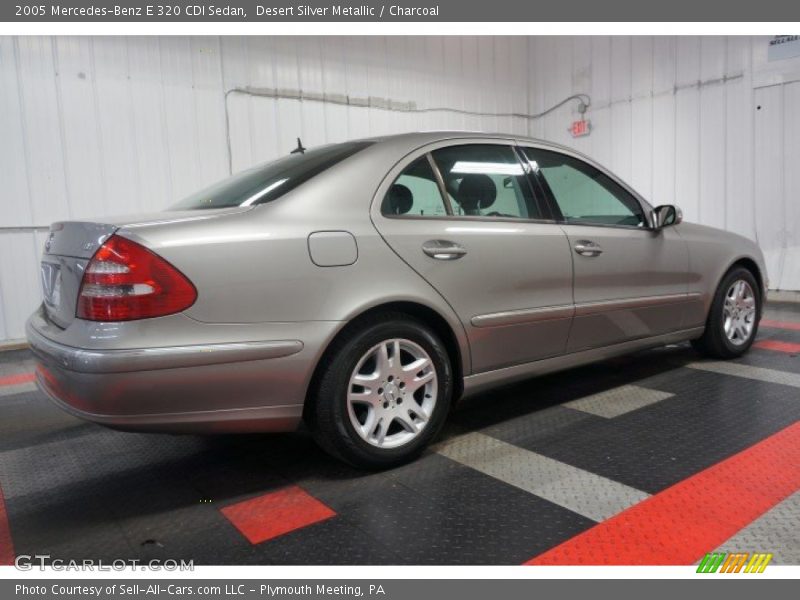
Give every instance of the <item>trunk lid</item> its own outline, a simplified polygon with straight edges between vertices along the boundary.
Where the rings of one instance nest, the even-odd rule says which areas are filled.
[[[76,317],[77,302],[84,271],[90,260],[101,245],[119,229],[134,229],[139,226],[152,225],[165,226],[190,220],[214,218],[221,215],[247,211],[249,207],[227,209],[217,209],[182,211],[172,211],[108,219],[101,222],[79,221],[58,222],[53,224],[46,240],[40,270],[44,310],[48,319],[61,328],[67,328]]]
[[[60,222],[52,225],[45,244],[40,270],[45,314],[52,322],[65,329],[75,317],[78,294],[86,265],[103,242],[114,233],[117,227],[110,224],[87,222]]]

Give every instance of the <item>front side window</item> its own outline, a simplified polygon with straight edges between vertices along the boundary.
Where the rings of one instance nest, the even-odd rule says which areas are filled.
[[[455,215],[507,218],[540,219],[541,216],[521,164],[512,148],[508,146],[491,144],[471,144],[441,148],[431,153],[444,181],[445,187],[451,199],[451,205]]]
[[[237,206],[249,206],[266,203],[276,199],[338,163],[371,145],[371,142],[349,142],[324,146],[301,153],[291,154],[280,159],[251,168],[221,181],[190,196],[170,207],[170,210],[189,210],[227,208]]]
[[[645,227],[647,223],[640,203],[609,176],[581,160],[555,152],[525,147],[523,150],[532,168],[544,180],[567,223]]]
[[[426,156],[422,156],[410,164],[395,181],[389,189],[381,205],[382,214],[388,216],[443,216],[447,213],[434,172]]]

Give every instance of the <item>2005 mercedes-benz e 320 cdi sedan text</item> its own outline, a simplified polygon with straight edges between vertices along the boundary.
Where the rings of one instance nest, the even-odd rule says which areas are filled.
[[[763,255],[754,243],[737,235],[682,221],[681,211],[671,204],[654,208],[616,176],[570,149],[528,139],[460,132],[407,134],[332,145],[293,154],[235,175],[158,214],[92,222],[63,222],[52,225],[41,266],[45,301],[27,323],[28,339],[39,362],[37,382],[61,407],[82,418],[122,429],[180,432],[258,432],[294,430],[303,419],[324,448],[353,464],[372,467],[391,466],[415,456],[437,435],[455,399],[489,387],[647,347],[688,340],[707,355],[728,359],[745,353],[755,337],[766,287]]]

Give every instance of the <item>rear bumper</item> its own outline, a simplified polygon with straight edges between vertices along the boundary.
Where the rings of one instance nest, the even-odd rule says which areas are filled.
[[[37,384],[61,408],[80,418],[120,429],[177,432],[221,432],[289,431],[296,429],[301,419],[306,387],[316,360],[316,351],[297,339],[162,347],[155,348],[91,350],[64,345],[44,335],[48,325],[42,312],[38,310],[26,323],[27,338],[37,362]]]

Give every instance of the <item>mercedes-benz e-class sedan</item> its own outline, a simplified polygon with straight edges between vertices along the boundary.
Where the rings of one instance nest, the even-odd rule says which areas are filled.
[[[324,448],[355,465],[384,468],[414,457],[435,437],[456,399],[497,385],[647,347],[689,340],[705,354],[728,359],[745,353],[755,338],[766,288],[763,255],[752,241],[731,233],[683,222],[680,210],[672,205],[653,207],[623,181],[588,158],[562,146],[514,136],[440,132],[401,135],[341,143],[298,152],[235,175],[157,214],[91,222],[59,222],[50,228],[41,269],[45,301],[27,323],[28,340],[38,360],[37,383],[59,406],[82,418],[121,429],[178,432],[262,432],[294,430],[304,420]]]

